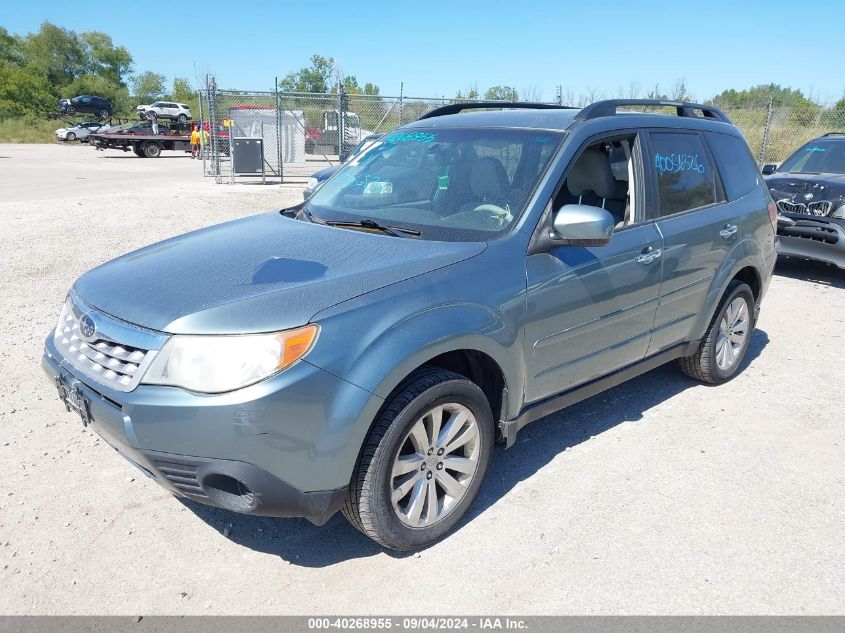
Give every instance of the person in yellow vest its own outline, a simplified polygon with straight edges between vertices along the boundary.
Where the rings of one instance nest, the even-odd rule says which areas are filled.
[[[209,133],[206,129],[202,129],[200,133],[200,140],[201,146],[200,150],[203,157],[208,150],[209,144]]]
[[[199,158],[201,138],[200,133],[200,127],[199,123],[195,123],[191,132],[190,138],[191,148],[191,155],[192,159]]]

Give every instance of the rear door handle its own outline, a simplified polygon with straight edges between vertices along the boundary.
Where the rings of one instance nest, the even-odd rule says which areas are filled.
[[[662,253],[661,249],[656,249],[649,247],[644,249],[641,254],[636,257],[636,262],[645,265],[652,263],[657,258],[661,257]]]
[[[738,227],[735,225],[727,224],[719,233],[723,239],[727,240],[734,236],[738,231]]]

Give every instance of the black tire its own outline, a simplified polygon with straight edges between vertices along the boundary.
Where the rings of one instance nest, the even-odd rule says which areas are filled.
[[[342,511],[352,525],[383,546],[401,551],[417,550],[430,546],[451,531],[462,518],[475,499],[482,484],[491,458],[494,441],[494,423],[489,404],[484,394],[478,386],[459,374],[436,368],[424,368],[411,375],[386,404],[376,420],[359,457]],[[400,520],[391,502],[391,470],[408,432],[427,411],[440,404],[456,403],[468,409],[474,415],[478,428],[479,450],[476,470],[463,495],[447,514],[429,526],[411,527]]]
[[[68,142],[72,142],[76,140],[76,136],[75,133],[69,132],[68,132],[66,136],[66,141]]]
[[[140,111],[139,114],[139,120],[143,121],[147,120],[147,116],[145,111]]]
[[[70,115],[74,115],[76,112],[76,107],[72,105],[68,105],[65,110],[66,114]]]
[[[153,121],[157,119],[157,114],[153,111],[148,111],[144,114],[149,121]]]
[[[709,327],[705,337],[696,353],[690,356],[679,359],[680,368],[686,375],[699,381],[711,384],[720,384],[726,382],[735,376],[741,367],[749,346],[754,331],[755,301],[752,290],[747,284],[737,281],[732,281],[728,287]],[[738,298],[742,298],[746,301],[747,318],[746,333],[744,341],[732,365],[726,369],[721,368],[717,361],[717,348],[720,331],[720,325],[731,303]]]
[[[181,125],[185,125],[187,121],[188,120],[186,115],[184,114],[179,114],[177,118],[179,124]]]
[[[160,144],[155,142],[147,142],[142,145],[142,151],[145,157],[150,158],[157,158],[161,155],[162,148]]]
[[[143,158],[147,158],[146,157],[143,151],[137,145],[133,145],[132,149],[136,156]]]
[[[103,119],[107,119],[110,115],[110,111],[106,109],[101,109],[99,112],[99,116]]]

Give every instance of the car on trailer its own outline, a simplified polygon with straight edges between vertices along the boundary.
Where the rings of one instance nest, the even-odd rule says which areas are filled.
[[[158,101],[148,105],[137,105],[136,110],[138,116],[141,120],[152,119],[156,118],[176,121],[184,125],[188,120],[192,119],[192,114],[187,104],[161,101]]]
[[[72,142],[78,140],[84,143],[88,142],[88,137],[92,134],[98,132],[103,132],[110,128],[109,124],[104,124],[100,122],[85,122],[74,125],[69,125],[68,127],[58,128],[55,132],[56,139],[60,141]]]
[[[114,112],[111,102],[105,98],[93,95],[82,95],[69,99],[61,99],[59,102],[59,109],[62,114],[72,115],[77,114],[95,114],[105,119],[110,117]]]

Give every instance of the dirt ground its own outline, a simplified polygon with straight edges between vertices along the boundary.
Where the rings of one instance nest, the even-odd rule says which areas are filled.
[[[0,613],[6,614],[422,614],[822,614],[845,613],[845,399],[843,353],[845,346],[845,272],[805,262],[779,264],[754,337],[746,368],[731,384],[713,388],[694,383],[669,365],[526,428],[510,451],[497,448],[488,481],[464,526],[443,542],[418,554],[402,555],[382,550],[337,516],[321,528],[306,521],[243,517],[178,500],[137,471],[62,407],[40,368],[43,339],[54,326],[66,292],[78,275],[100,262],[159,239],[240,216],[281,207],[300,198],[297,187],[215,184],[201,177],[198,163],[178,154],[153,160],[77,146],[0,145],[0,464]]]

